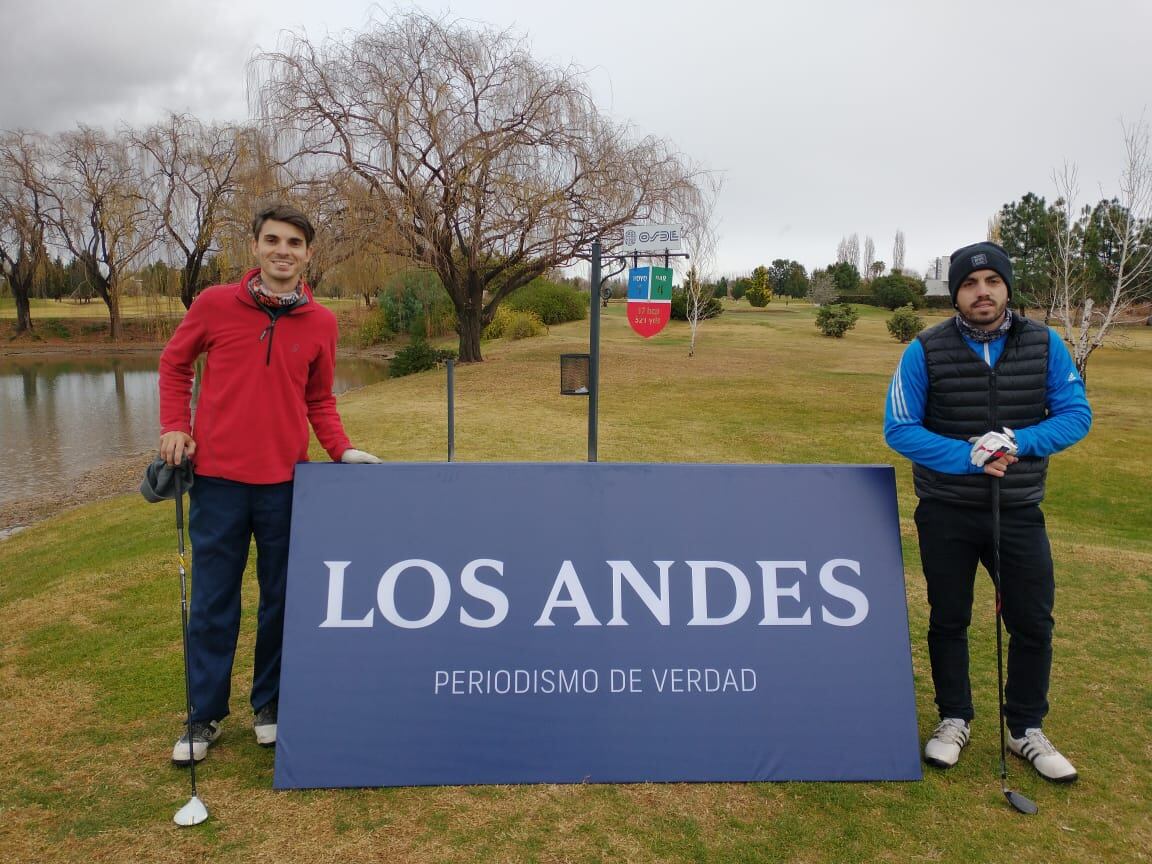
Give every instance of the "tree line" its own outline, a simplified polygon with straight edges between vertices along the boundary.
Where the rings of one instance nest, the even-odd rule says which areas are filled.
[[[714,283],[714,296],[735,299],[746,298],[751,306],[764,307],[776,296],[808,300],[818,306],[840,301],[871,304],[893,309],[906,305],[922,306],[925,293],[925,281],[914,273],[904,271],[905,237],[902,230],[897,230],[893,246],[893,265],[890,271],[885,261],[877,260],[873,238],[866,237],[862,259],[858,233],[842,238],[837,249],[835,262],[810,273],[798,261],[782,258],[774,259],[769,266],[759,265],[748,276],[722,277]]]
[[[208,123],[183,113],[141,129],[123,126],[111,132],[83,126],[53,136],[19,129],[0,134],[0,266],[17,304],[17,331],[33,329],[29,298],[44,291],[55,270],[71,270],[106,305],[113,340],[121,335],[121,300],[129,281],[159,263],[178,272],[180,297],[186,308],[206,283],[238,274],[248,260],[249,219],[259,204],[278,197],[292,200],[313,218],[319,230],[308,277],[315,288],[336,274],[369,300],[389,273],[416,267],[435,273],[455,308],[461,361],[481,360],[480,335],[505,297],[539,276],[586,257],[596,237],[611,251],[627,223],[701,222],[703,172],[659,136],[638,137],[597,110],[582,71],[539,62],[514,34],[412,10],[371,22],[364,30],[315,42],[295,35],[278,51],[262,53],[249,64],[248,88],[255,119],[245,123]]]

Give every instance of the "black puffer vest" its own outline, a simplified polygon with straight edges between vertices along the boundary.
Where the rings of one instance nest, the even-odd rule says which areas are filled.
[[[928,391],[924,423],[927,429],[952,438],[965,440],[1005,426],[1015,430],[1035,425],[1047,417],[1046,403],[1049,337],[1048,329],[1016,313],[1001,356],[993,370],[964,340],[952,318],[918,335],[925,354],[928,378]],[[986,507],[990,501],[989,476],[983,473],[962,475],[940,473],[917,463],[913,468],[916,495],[959,505]],[[1022,457],[1001,480],[1001,507],[1036,505],[1044,496],[1048,457]]]

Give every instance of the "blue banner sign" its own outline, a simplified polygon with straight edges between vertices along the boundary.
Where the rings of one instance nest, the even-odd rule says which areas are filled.
[[[275,779],[275,788],[658,781],[913,780],[921,777],[894,471],[884,466],[439,463],[372,466],[301,464],[296,473]]]
[[[631,301],[640,300],[646,301],[650,298],[651,278],[652,267],[646,267],[630,268],[628,272],[628,292],[627,299]]]

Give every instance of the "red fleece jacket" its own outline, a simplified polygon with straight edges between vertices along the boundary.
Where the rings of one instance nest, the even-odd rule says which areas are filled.
[[[315,302],[307,285],[303,290],[309,302],[277,317],[275,323],[250,295],[246,284],[259,270],[250,270],[239,283],[209,287],[198,296],[162,352],[159,370],[160,417],[162,432],[183,431],[196,441],[195,472],[201,475],[254,484],[268,484],[292,480],[296,462],[307,461],[309,422],[328,455],[336,462],[351,445],[341,423],[332,391],[338,325],[332,312]],[[190,409],[195,361],[202,353],[207,354],[193,424]]]

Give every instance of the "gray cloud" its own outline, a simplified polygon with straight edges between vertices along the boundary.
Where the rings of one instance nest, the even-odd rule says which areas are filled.
[[[796,258],[810,268],[830,263],[842,235],[873,236],[879,256],[887,261],[896,229],[907,234],[907,265],[921,270],[934,257],[984,235],[988,219],[1001,205],[1031,191],[1052,196],[1050,172],[1069,158],[1078,164],[1085,198],[1114,189],[1123,154],[1119,121],[1136,119],[1150,106],[1152,5],[1148,0],[970,0],[961,8],[928,0],[811,0],[802,4],[718,0],[692,5],[642,0],[590,0],[567,11],[532,0],[415,0],[433,11],[450,4],[455,15],[524,33],[538,59],[588,68],[590,84],[601,109],[643,133],[668,137],[688,155],[727,178],[720,202],[719,270],[744,273],[777,257]],[[0,129],[21,126],[53,131],[83,122],[105,125],[153,120],[168,110],[188,110],[208,120],[245,117],[245,63],[257,46],[273,48],[282,29],[304,27],[313,38],[362,26],[370,13],[369,0],[202,0],[0,0]]]
[[[204,110],[216,106],[233,113],[244,104],[244,63],[255,42],[255,28],[249,18],[236,14],[224,0],[196,2],[161,2],[145,0],[45,0],[15,3],[5,11],[0,47],[0,75],[4,95],[0,105],[0,128],[34,128],[50,132],[74,126],[78,122],[100,125],[151,120],[169,110]]]

